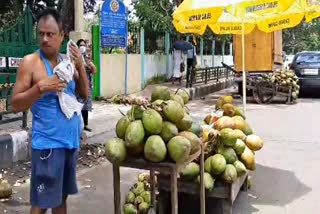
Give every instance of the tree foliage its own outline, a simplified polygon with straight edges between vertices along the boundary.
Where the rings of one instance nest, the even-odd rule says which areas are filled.
[[[53,7],[58,9],[63,15],[65,20],[64,25],[65,23],[65,31],[68,33],[74,29],[74,0],[0,0],[0,31],[10,26],[17,21],[17,18],[22,14],[25,7],[28,6],[30,7],[35,18],[39,13],[40,11],[47,7]],[[96,3],[96,0],[84,0],[84,13],[86,14],[94,11]]]
[[[133,7],[135,11],[134,15],[138,18],[141,27],[144,27],[145,31],[150,32],[161,32],[172,31],[172,19],[171,15],[174,10],[175,4],[176,3],[169,0],[161,0],[163,1],[155,0],[140,0],[136,1],[133,1]]]
[[[317,19],[310,23],[303,22],[298,26],[294,28],[288,29],[283,31],[283,47],[284,51],[288,54],[294,54],[301,51],[312,50],[316,51],[320,50],[320,30],[319,32],[320,26],[320,19]]]

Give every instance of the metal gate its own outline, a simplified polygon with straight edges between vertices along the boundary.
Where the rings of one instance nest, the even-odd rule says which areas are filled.
[[[0,32],[0,125],[7,123],[21,120],[23,129],[27,127],[27,112],[20,113],[16,114],[12,114],[11,109],[11,101],[12,91],[14,84],[16,80],[16,75],[19,64],[24,56],[33,52],[39,48],[38,40],[38,36],[36,28],[36,24],[30,8],[26,7],[23,14],[14,25],[4,31]],[[61,50],[65,50],[66,43],[65,41]]]

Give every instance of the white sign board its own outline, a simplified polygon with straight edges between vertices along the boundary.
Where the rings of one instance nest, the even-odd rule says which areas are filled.
[[[0,57],[0,68],[6,68],[6,58],[4,57]]]
[[[19,65],[21,62],[23,58],[9,57],[8,59],[9,67],[10,67],[13,68],[11,67],[15,68],[19,67]]]

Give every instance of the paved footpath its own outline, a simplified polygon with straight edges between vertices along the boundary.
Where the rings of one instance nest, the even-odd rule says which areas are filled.
[[[284,105],[280,104],[264,105],[248,104],[247,118],[257,134],[261,136],[265,141],[264,149],[256,153],[257,163],[257,169],[252,174],[253,188],[246,193],[241,193],[234,204],[234,213],[241,214],[257,213],[262,214],[315,214],[320,213],[320,206],[318,198],[320,191],[320,184],[318,180],[320,158],[319,153],[320,149],[318,129],[320,118],[318,111],[320,107],[320,101],[316,99],[300,99],[297,105]],[[112,166],[106,162],[101,165],[93,168],[79,171],[78,178],[80,189],[80,194],[70,197],[69,204],[69,213],[86,214],[90,213],[101,214],[113,214]],[[104,140],[114,135],[113,130],[116,120],[121,116],[118,110],[119,106],[107,104],[95,104],[95,110],[90,116],[90,122],[95,131],[101,133],[100,138],[95,135],[88,141]],[[28,183],[20,187],[16,188],[13,200],[8,203],[0,203],[0,213],[21,213],[28,213]],[[223,93],[229,93],[230,89],[219,93],[207,96],[205,100],[195,100],[188,104],[193,117],[200,119],[210,112],[213,107],[216,97]],[[130,187],[136,180],[139,171],[123,168],[121,174],[122,200]],[[102,127],[108,127],[107,131]]]

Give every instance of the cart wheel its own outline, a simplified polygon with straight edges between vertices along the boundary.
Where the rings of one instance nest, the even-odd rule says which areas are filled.
[[[270,103],[276,94],[276,90],[275,85],[267,81],[261,81],[256,84],[254,89],[253,92],[253,96],[255,101],[260,104]]]

